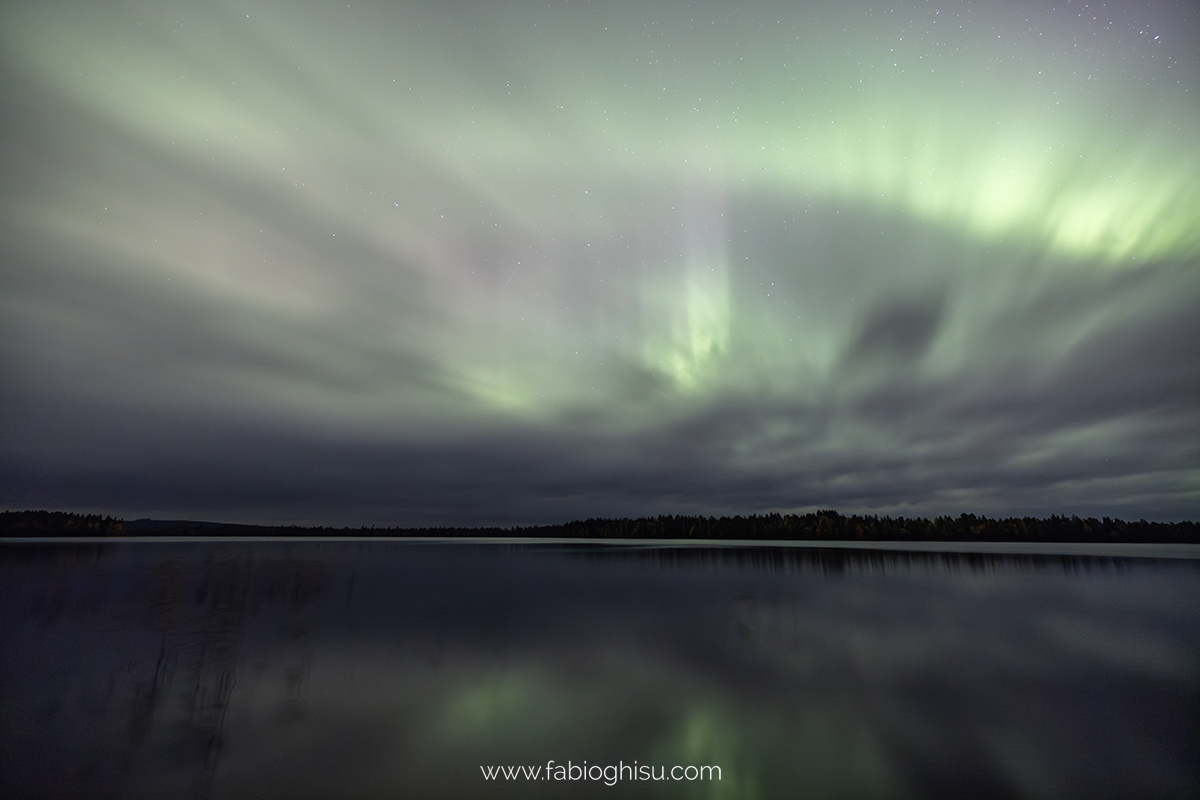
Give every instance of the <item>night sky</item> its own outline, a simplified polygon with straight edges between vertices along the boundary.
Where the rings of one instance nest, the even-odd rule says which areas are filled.
[[[837,511],[911,516],[1072,514],[1160,520],[1197,519],[1200,502],[1200,10],[1192,0],[1072,2],[512,2],[13,2],[0,5],[0,506],[246,522],[357,525],[537,524],[597,516]]]

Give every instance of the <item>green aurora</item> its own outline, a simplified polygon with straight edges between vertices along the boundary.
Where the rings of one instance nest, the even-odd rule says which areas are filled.
[[[1178,519],[1197,508],[1197,326],[1188,320],[1200,296],[1200,23],[1188,4],[1012,3],[641,4],[637,3],[8,3],[0,13],[5,105],[3,315],[10,404],[24,408],[67,397],[98,430],[111,415],[168,415],[165,435],[132,423],[138,464],[157,465],[196,419],[231,433],[238,425],[329,441],[446,448],[446,474],[502,495],[515,487],[472,472],[458,448],[551,436],[575,483],[520,505],[481,502],[478,521],[533,522],[599,513],[681,510],[719,513],[838,505],[847,512],[1083,511]],[[280,500],[225,507],[205,496],[146,493],[122,508],[287,521],[455,521],[449,496],[422,505],[367,497],[298,510]],[[101,439],[70,436],[41,412],[3,430],[16,485],[92,459]],[[629,467],[682,476],[652,501],[632,499],[628,488],[581,489]],[[679,472],[681,462],[702,463],[729,485],[747,481],[772,488],[720,497]],[[50,496],[18,488],[0,501],[90,508],[94,494]]]

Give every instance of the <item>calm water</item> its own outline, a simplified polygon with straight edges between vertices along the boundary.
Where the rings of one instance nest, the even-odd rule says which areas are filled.
[[[846,550],[374,543],[192,542],[85,545],[0,544],[0,797],[338,798],[537,797],[1182,797],[1200,794],[1200,561],[1072,556],[954,555]],[[720,766],[721,781],[619,780],[484,780],[481,765],[547,765],[574,766]]]

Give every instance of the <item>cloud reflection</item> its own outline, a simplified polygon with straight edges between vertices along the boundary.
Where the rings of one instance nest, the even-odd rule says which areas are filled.
[[[1064,556],[1002,556],[769,548],[627,548],[284,543],[175,545],[9,546],[1,563],[0,685],[10,699],[0,788],[23,797],[49,779],[65,795],[194,792],[197,797],[479,796],[479,764],[616,763],[720,765],[721,784],[621,784],[635,797],[923,796],[971,791],[1026,795],[1127,790],[1141,794],[1188,794],[1200,777],[1190,738],[1199,678],[1189,644],[1196,627],[1197,572],[1192,562]],[[561,796],[561,784],[489,785],[500,796]],[[601,796],[609,786],[576,784],[570,794]]]

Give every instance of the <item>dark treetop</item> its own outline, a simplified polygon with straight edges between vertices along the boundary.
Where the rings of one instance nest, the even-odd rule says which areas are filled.
[[[968,514],[933,519],[843,515],[829,509],[803,515],[772,514],[728,517],[661,516],[633,519],[590,519],[558,525],[502,528],[348,528],[250,525],[189,521],[137,520],[127,522],[106,516],[44,511],[0,512],[0,537],[212,536],[262,536],[495,537],[539,537],[552,538],[879,541],[1157,543],[1200,543],[1200,524],[1194,521],[1165,523],[1057,516],[995,519]]]

